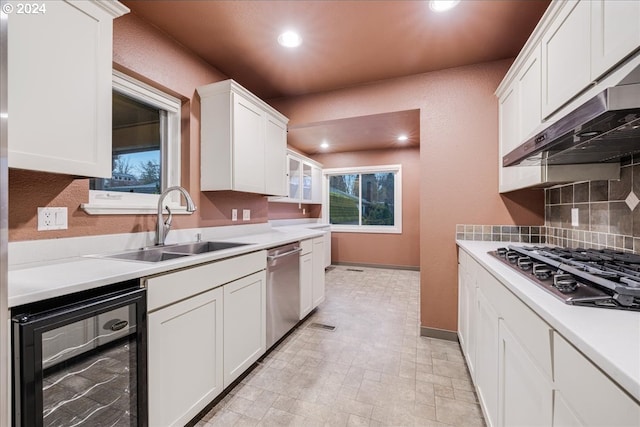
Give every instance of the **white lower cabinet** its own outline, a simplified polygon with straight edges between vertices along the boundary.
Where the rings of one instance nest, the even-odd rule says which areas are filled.
[[[301,320],[305,317],[312,311],[313,307],[313,254],[312,256],[313,245],[311,240],[306,240],[301,242],[302,251],[300,257],[300,309],[299,320]]]
[[[313,260],[312,266],[313,270],[313,281],[312,294],[313,306],[314,308],[324,301],[325,295],[325,264],[324,237],[317,237],[312,240],[313,246],[312,256]]]
[[[223,288],[217,288],[148,314],[148,373],[149,425],[153,427],[184,425],[191,419],[223,390]]]
[[[569,425],[620,427],[625,426],[640,426],[640,405],[634,400],[559,334],[554,332],[553,336],[554,348],[554,363],[556,398],[562,404],[554,406],[553,420],[555,426],[562,426]]]
[[[471,375],[474,376],[476,363],[476,327],[477,321],[476,317],[477,309],[472,307],[477,302],[476,290],[475,275],[466,270],[470,266],[468,262],[461,262],[459,265],[459,271],[458,275],[459,283],[459,290],[458,299],[459,303],[458,314],[458,335],[461,347],[463,350],[466,362]],[[468,257],[462,250],[459,257]]]
[[[301,241],[300,270],[300,313],[299,318],[302,319],[310,313],[315,308],[324,301],[325,291],[325,261],[324,236]]]
[[[203,409],[232,382],[264,354],[266,346],[266,251],[252,253],[152,277],[143,280],[147,288],[148,316],[148,344],[149,426],[154,427],[183,426]]]
[[[460,345],[468,361],[472,350],[475,355],[475,367],[470,370],[487,425],[492,426],[640,426],[640,404],[635,400],[568,342],[468,253],[459,249],[460,299],[458,308],[468,312],[459,314]],[[475,286],[475,295],[469,290]]]
[[[499,323],[499,339],[498,412],[498,426],[538,426],[545,427],[551,425],[553,402],[553,389],[550,379],[541,371],[522,345],[501,319]]]
[[[224,388],[228,386],[264,354],[266,350],[266,273],[263,271],[235,281],[224,286],[224,338],[223,342]]]
[[[475,375],[474,379],[478,395],[486,420],[488,426],[491,427],[497,426],[498,410],[498,373],[499,349],[498,314],[489,302],[481,289],[477,289],[477,310],[476,317],[477,321],[476,330],[476,360]]]

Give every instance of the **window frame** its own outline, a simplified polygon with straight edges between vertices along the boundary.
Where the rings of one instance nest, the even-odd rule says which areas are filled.
[[[113,90],[136,100],[167,112],[166,117],[166,131],[161,134],[166,135],[161,141],[161,186],[162,190],[172,186],[180,185],[181,118],[181,100],[176,98],[119,71],[112,70],[112,86]],[[157,206],[160,195],[97,190],[89,190],[89,202],[80,206],[89,214],[157,214]],[[174,214],[186,213],[186,207],[181,205],[180,195],[176,192],[168,195],[166,201]]]
[[[332,232],[367,233],[394,234],[402,234],[402,165],[387,165],[339,168],[331,168],[323,169],[323,205],[327,207],[323,211],[322,216],[323,222],[329,224]],[[353,174],[360,174],[387,173],[389,172],[394,173],[394,226],[366,225],[352,225],[330,224],[330,190],[329,183],[331,176]],[[360,223],[362,219],[361,207],[362,193],[362,184],[359,187],[359,219]]]

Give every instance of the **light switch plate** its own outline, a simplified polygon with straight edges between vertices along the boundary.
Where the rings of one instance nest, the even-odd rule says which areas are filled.
[[[231,214],[231,220],[233,221],[237,221],[238,219],[238,210],[236,209],[232,209]]]
[[[579,226],[579,209],[577,208],[572,208],[571,211],[571,225],[574,226]]]
[[[249,221],[250,219],[250,210],[248,209],[243,209],[243,221]]]
[[[38,207],[38,231],[55,230],[59,230],[68,229],[68,207]]]

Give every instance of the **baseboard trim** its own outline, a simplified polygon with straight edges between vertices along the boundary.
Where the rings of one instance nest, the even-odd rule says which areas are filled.
[[[456,342],[458,342],[458,337],[457,332],[421,326],[420,329],[420,335],[426,337],[445,340]]]
[[[420,267],[410,266],[387,265],[381,264],[377,264],[355,263],[333,262],[332,263],[333,266],[349,266],[362,267],[373,268],[392,269],[401,270],[420,271]]]

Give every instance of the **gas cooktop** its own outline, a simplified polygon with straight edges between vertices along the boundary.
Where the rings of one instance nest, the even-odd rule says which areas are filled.
[[[500,248],[489,253],[528,278],[534,283],[568,304],[627,310],[640,311],[640,255],[632,254],[605,249],[596,249],[568,248],[544,246],[519,246],[511,245],[507,248]]]

